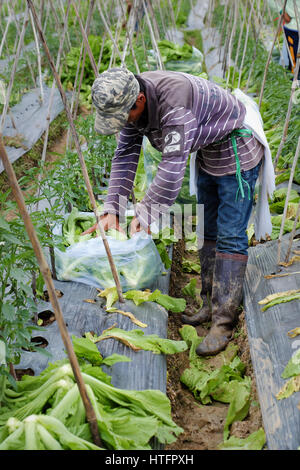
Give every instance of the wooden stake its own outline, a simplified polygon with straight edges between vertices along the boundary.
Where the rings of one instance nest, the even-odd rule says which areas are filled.
[[[38,70],[40,85],[41,102],[44,103],[44,93],[42,76],[41,61],[41,57],[39,45],[36,30],[31,12],[30,11],[30,16],[31,24],[33,32],[37,55]]]
[[[102,21],[109,36],[113,43],[115,50],[118,54],[119,57],[121,61],[122,66],[125,66],[122,55],[121,54],[119,50],[118,46],[115,41],[113,35],[112,37],[111,31],[109,25],[108,25],[102,10],[99,0],[96,0],[97,7]]]
[[[160,52],[159,48],[156,41],[152,26],[147,9],[147,7],[144,0],[142,0],[142,3],[144,10],[148,26],[150,33],[152,43],[156,53],[159,66],[160,70],[164,70],[164,67]],[[173,17],[174,15],[173,9],[172,8]]]
[[[56,295],[55,288],[49,267],[45,258],[30,217],[26,207],[25,201],[17,180],[16,176],[5,149],[1,134],[0,136],[0,156],[16,201],[28,235],[32,245],[42,274],[46,284],[50,299],[60,331],[63,342],[65,346],[76,381],[85,407],[87,419],[90,425],[94,443],[100,447],[103,447],[99,434],[97,420],[95,412],[90,402],[82,376],[75,352],[64,321],[63,316],[58,299]]]
[[[244,45],[243,53],[241,63],[239,69],[239,77],[238,84],[237,88],[241,87],[240,86],[241,79],[243,67],[244,67],[244,62],[246,54],[247,47],[249,35],[251,20],[252,15],[254,7],[254,2],[255,0],[250,1],[251,7],[248,19],[248,22],[246,31],[246,35]]]
[[[75,4],[74,0],[71,0],[72,5],[74,9],[76,15],[81,31],[83,39],[85,44],[86,50],[89,56],[94,73],[97,78],[99,74],[96,63],[92,52],[89,44],[87,35],[82,23],[79,13]]]
[[[3,128],[5,119],[9,106],[9,102],[12,89],[15,75],[16,73],[17,66],[23,45],[24,41],[24,38],[26,30],[29,20],[28,13],[28,9],[26,5],[25,15],[24,16],[24,20],[21,32],[19,36],[19,40],[17,49],[14,61],[13,67],[12,67],[10,79],[5,98],[5,101],[3,111],[1,116],[0,125],[0,133],[2,133]]]
[[[32,0],[27,0],[28,6],[32,12],[37,29],[53,74],[60,92],[72,133],[72,135],[81,166],[82,171],[89,197],[96,219],[98,226],[98,230],[100,233],[106,252],[109,262],[111,270],[117,289],[119,300],[122,303],[126,302],[123,297],[119,278],[113,259],[107,239],[103,227],[101,223],[95,198],[93,192],[85,162],[82,152],[78,136],[72,116],[70,111],[65,92],[62,86],[61,81],[54,64],[42,30]]]
[[[259,102],[259,109],[260,109],[262,102],[264,89],[266,81],[267,72],[271,61],[272,54],[275,44],[276,41],[281,28],[282,27],[283,17],[284,16],[287,2],[287,0],[284,0],[284,3],[277,30],[273,41],[272,46],[269,52],[268,58],[266,64],[261,88]]]
[[[287,252],[285,258],[285,263],[288,263],[290,255],[290,253],[297,226],[299,217],[300,217],[300,203],[299,201],[296,213],[295,219],[290,237]]]
[[[292,112],[294,95],[297,88],[298,82],[298,76],[300,68],[300,40],[298,44],[296,64],[294,71],[294,75],[292,83],[290,98],[287,112],[284,126],[282,138],[279,146],[277,152],[276,156],[274,160],[274,168],[276,169],[277,164],[284,146],[287,136],[290,118]],[[298,12],[297,6],[295,3],[295,16],[297,21],[298,33],[300,35]]]
[[[236,1],[234,4],[234,15],[233,26],[231,31],[229,43],[228,48],[228,72],[226,84],[226,89],[228,88],[230,79],[230,62],[232,54],[233,40],[235,37],[237,24],[238,12],[239,11],[238,4]],[[233,74],[233,81],[234,79],[234,75],[235,69],[234,67]]]
[[[73,89],[74,90],[72,98],[71,109],[72,114],[74,119],[76,119],[79,104],[80,96],[80,92],[84,74],[87,51],[85,47],[83,52],[84,42],[83,41],[80,53],[80,57],[76,73]],[[90,24],[94,7],[94,0],[90,2],[85,28],[87,38],[90,30]],[[77,85],[77,81],[80,68],[81,56],[82,58],[82,62],[81,67],[81,71],[79,79],[78,88]],[[68,128],[67,145],[67,149],[69,144],[69,130]],[[77,86],[77,95],[75,92]],[[73,112],[73,105],[75,110]],[[97,66],[97,71],[99,68]],[[82,52],[83,54],[83,58],[82,56]],[[76,95],[76,102],[75,100]],[[75,107],[74,104],[75,102]]]
[[[51,111],[53,103],[54,98],[55,86],[55,81],[53,81],[52,85],[49,99],[48,110],[46,120],[46,129],[44,138],[42,155],[41,162],[41,170],[43,167],[46,159],[46,155],[48,142],[50,125]],[[62,51],[64,43],[66,31],[67,30],[70,5],[71,0],[68,0],[68,2],[65,19],[63,32],[60,41],[58,53],[56,63],[56,69],[59,69],[61,58]],[[38,210],[39,204],[40,189],[40,185],[38,185],[36,211]],[[38,177],[38,183],[40,183],[42,176],[42,170]],[[55,274],[55,264],[52,264],[52,270],[54,276]],[[33,17],[32,20],[33,22]]]
[[[300,138],[299,136],[296,152],[294,158],[292,167],[289,180],[288,186],[285,203],[280,230],[278,241],[277,262],[278,266],[280,262],[281,248],[281,241],[283,233],[284,225],[286,218],[288,204],[294,175],[300,151]]]

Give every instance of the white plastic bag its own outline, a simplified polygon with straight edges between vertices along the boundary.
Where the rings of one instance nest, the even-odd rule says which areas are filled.
[[[137,233],[131,238],[127,240],[117,240],[109,236],[107,238],[116,268],[118,272],[122,289],[126,290],[151,288],[158,276],[165,270],[159,254],[151,237],[143,231]],[[115,285],[105,248],[101,237],[96,237],[68,246],[65,251],[55,248],[54,250],[57,279],[61,281],[72,281],[79,282],[97,287],[103,289],[107,287],[111,287]],[[62,225],[54,227],[53,235],[62,235]]]
[[[234,89],[233,94],[246,106],[246,113],[243,125],[252,131],[257,140],[264,145],[265,150],[264,157],[260,171],[258,181],[259,184],[258,199],[255,212],[255,238],[258,240],[265,240],[272,232],[272,225],[268,199],[272,197],[273,192],[275,189],[275,175],[270,148],[265,135],[263,127],[263,122],[257,105],[254,100],[239,89]]]

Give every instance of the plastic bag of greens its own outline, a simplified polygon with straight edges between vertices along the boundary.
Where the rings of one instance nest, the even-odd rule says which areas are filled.
[[[53,234],[58,235],[67,236],[67,240],[73,242],[63,251],[55,247],[54,251],[57,279],[61,281],[72,281],[79,282],[97,287],[103,289],[114,286],[115,284],[107,257],[105,248],[101,238],[93,236],[82,241],[73,240],[68,233],[63,232],[65,224],[54,227]],[[107,233],[107,238],[114,261],[119,275],[121,285],[124,290],[151,288],[159,275],[164,271],[164,267],[154,242],[151,237],[143,231],[137,233],[131,238],[126,239],[126,236],[116,236],[120,233],[112,230]],[[76,218],[73,213],[66,215],[66,218],[71,217],[72,224],[81,217],[86,218],[91,217],[91,226],[95,223],[95,219],[92,213],[82,213],[77,211]],[[75,229],[77,236],[79,229]]]
[[[200,75],[203,71],[203,54],[197,49],[194,46],[192,55],[190,59],[180,60],[170,60],[165,63],[166,70],[183,72],[188,73],[194,75]]]
[[[189,52],[185,51],[180,55],[180,46],[176,45],[177,49],[177,53],[174,54],[172,47],[170,45],[169,52],[165,47],[163,50],[163,54],[161,48],[160,49],[161,55],[164,63],[165,69],[171,71],[175,71],[187,73],[194,75],[200,75],[203,71],[203,56],[202,52],[193,46],[189,46]],[[155,70],[157,67],[157,54],[153,49],[147,52],[149,53],[148,60],[151,70]],[[183,45],[187,47],[187,44]]]

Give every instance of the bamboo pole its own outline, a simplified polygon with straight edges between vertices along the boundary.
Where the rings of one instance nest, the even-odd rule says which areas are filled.
[[[283,18],[285,12],[287,1],[288,0],[284,0],[284,3],[282,11],[274,39],[272,45],[271,49],[268,56],[264,72],[262,84],[260,93],[259,102],[259,109],[260,109],[262,102],[264,89],[266,81],[267,74],[270,62],[271,62],[272,53],[279,33],[282,26]]]
[[[153,7],[151,2],[150,0],[147,4],[147,6],[149,9],[149,15],[152,21],[153,25],[154,35],[157,41],[160,41],[160,37],[159,30]],[[180,5],[179,4],[178,9],[178,13],[180,9]],[[175,24],[176,26],[176,19],[174,16]],[[173,12],[173,9],[172,10]]]
[[[251,4],[250,10],[246,32],[246,35],[244,45],[242,58],[239,69],[239,73],[238,88],[240,88],[241,79],[243,67],[244,67],[244,61],[245,59],[248,42],[250,29],[251,19],[254,7],[254,1],[256,0],[250,0],[250,6]]]
[[[82,84],[84,74],[86,58],[87,52],[86,47],[83,52],[84,43],[83,42],[81,47],[79,63],[76,71],[76,75],[74,85],[74,94],[72,98],[71,111],[74,119],[76,119],[79,103],[81,86]],[[94,7],[95,0],[91,0],[89,7],[85,28],[87,38],[90,31],[90,25]],[[75,95],[75,91],[77,84],[78,74],[79,72],[82,53],[83,53],[81,69],[77,91]],[[67,146],[68,146],[69,140],[69,129],[68,132]],[[76,100],[74,103],[75,96],[76,94]],[[74,111],[72,110],[74,105]],[[98,66],[97,69],[98,71]]]
[[[228,71],[226,85],[226,89],[228,88],[230,79],[230,63],[232,52],[233,43],[233,39],[235,38],[237,24],[238,12],[239,8],[238,7],[238,3],[234,1],[234,16],[233,25],[230,36],[228,48]],[[235,68],[233,71],[233,80],[234,78],[234,74]]]
[[[26,5],[25,15],[21,32],[19,36],[19,40],[17,50],[15,55],[13,67],[12,67],[10,79],[5,98],[5,101],[3,110],[0,122],[0,133],[2,133],[3,128],[6,116],[8,110],[10,97],[16,72],[17,66],[19,59],[22,47],[23,47],[25,33],[29,20],[28,13],[28,9]]]
[[[132,39],[135,29],[136,22],[138,21],[138,0],[134,0],[133,5],[133,6],[130,11],[129,15],[128,20],[126,23],[126,39],[123,50],[122,55],[122,61],[125,62],[128,45],[130,46],[132,51],[133,51]],[[123,13],[123,15],[126,19],[126,13],[122,0],[119,0],[119,4]],[[134,56],[135,58],[135,53]]]
[[[12,5],[12,11],[10,8],[9,2],[7,5],[9,13],[13,16],[17,32],[16,39],[17,41],[18,36],[22,35],[19,27],[19,24],[14,11],[14,5]],[[30,73],[33,84],[36,86],[35,76],[29,59],[26,55],[26,52],[25,55],[25,59]]]
[[[137,73],[138,75],[140,72],[139,66],[138,64],[132,42],[132,36],[134,31],[134,27],[136,19],[135,20],[136,16],[135,14],[133,24],[129,31],[126,24],[126,42],[124,46],[123,55],[123,59],[125,62],[127,48],[129,43],[130,50],[133,58],[133,59]],[[119,0],[119,5],[124,17],[126,13],[122,0]]]
[[[44,140],[43,144],[42,159],[41,157],[42,169],[46,159],[46,155],[49,133],[50,123],[51,111],[53,103],[54,97],[54,93],[56,88],[55,85],[55,80],[53,80],[50,95],[47,115],[46,120],[46,128]],[[68,3],[66,13],[64,28],[63,33],[61,37],[60,42],[56,63],[56,69],[58,70],[60,65],[61,57],[63,46],[65,40],[65,36],[67,28],[67,23],[69,15],[70,5],[71,0],[68,0]],[[36,206],[36,210],[38,210],[39,204],[40,186],[38,185],[37,197],[38,199]],[[41,181],[42,171],[38,176],[38,183]]]
[[[40,84],[40,86],[41,102],[44,103],[44,97],[43,82],[42,77],[41,60],[41,56],[40,51],[37,34],[32,15],[31,11],[30,13],[30,19],[33,32],[36,49],[37,54],[38,72]]]
[[[10,19],[11,17],[9,16],[9,20],[7,21],[5,30],[2,37],[0,48],[0,58],[2,55],[3,48],[6,40],[6,38],[10,24],[11,24],[11,19]]]
[[[278,266],[280,262],[281,250],[281,242],[283,233],[284,225],[286,218],[288,204],[294,175],[300,151],[300,138],[299,136],[296,152],[294,157],[288,185],[285,203],[282,219],[278,241],[277,260],[277,262]]]
[[[224,51],[222,65],[223,77],[225,76],[225,72],[227,67],[227,60],[228,50],[230,38],[230,34],[228,34],[228,30],[230,30],[232,25],[231,24],[231,23],[233,19],[233,12],[232,5],[228,4],[230,5],[229,11],[229,15],[228,22],[226,26],[225,36],[226,38],[224,47]],[[234,0],[231,0],[229,1],[233,3]]]
[[[247,85],[246,83],[245,93],[247,93],[249,87],[252,74],[256,58],[257,52],[257,48],[259,41],[259,33],[256,38],[254,50],[250,67],[248,74]],[[262,16],[263,18],[265,11],[266,7],[268,4],[268,0],[264,0],[264,6]]]
[[[157,56],[158,63],[160,70],[164,70],[164,67],[160,52],[156,41],[151,23],[147,9],[146,5],[144,0],[142,0],[142,4],[144,9],[147,22],[150,33],[152,43]]]
[[[290,237],[287,252],[285,258],[285,263],[288,263],[292,246],[297,226],[298,221],[300,216],[300,203],[299,201],[296,213],[295,219]]]
[[[104,33],[102,37],[102,42],[99,56],[97,65],[98,71],[100,68],[104,47],[104,46],[106,39],[107,35],[107,31],[104,31]],[[110,10],[108,14],[109,20],[111,19],[113,8],[113,2],[111,2],[110,9]]]
[[[16,201],[28,235],[34,250],[39,266],[47,287],[50,299],[60,331],[63,342],[67,351],[70,362],[83,402],[93,438],[94,443],[100,447],[103,446],[99,435],[98,426],[96,415],[88,396],[85,384],[82,378],[81,372],[73,346],[65,324],[62,311],[56,294],[54,285],[49,267],[45,258],[36,233],[32,222],[26,207],[25,201],[14,171],[7,154],[0,134],[0,154],[14,197]]]
[[[62,0],[59,0],[60,10],[61,8],[62,17],[64,20],[65,22],[66,15],[64,7],[63,2]],[[68,46],[68,50],[72,49],[71,48],[71,43],[69,35],[69,32],[67,28],[66,30],[66,37]]]
[[[174,14],[174,12],[171,0],[166,0],[168,1],[169,11],[170,12],[168,12],[171,18],[172,32],[173,41],[176,42],[175,32],[176,30],[176,22]],[[142,0],[145,9],[147,8],[145,4],[144,0]]]
[[[92,52],[89,44],[87,35],[82,23],[78,10],[75,4],[74,0],[71,0],[80,28],[83,39],[85,44],[86,50],[89,56],[94,73],[97,78],[99,74],[96,63]]]
[[[293,101],[294,97],[298,84],[298,76],[300,68],[300,41],[299,39],[297,52],[296,65],[294,70],[294,74],[293,78],[289,103],[284,125],[282,138],[275,157],[274,162],[274,168],[276,168],[279,159],[285,143],[287,138],[289,123],[293,107]],[[297,20],[298,32],[300,39],[300,34],[298,12],[297,6],[295,3],[295,15]]]
[[[50,66],[60,92],[72,133],[73,138],[81,166],[82,171],[89,197],[96,219],[98,228],[104,245],[118,293],[119,301],[124,303],[119,277],[116,269],[110,249],[103,227],[101,223],[96,202],[82,152],[78,136],[72,116],[70,111],[65,92],[62,85],[54,64],[38,18],[32,0],[27,0],[27,4],[32,12],[36,26]]]
[[[96,0],[97,7],[102,21],[104,25],[107,32],[108,32],[109,36],[112,41],[116,51],[118,54],[121,61],[122,66],[124,66],[125,65],[122,57],[118,47],[116,43],[115,42],[110,30],[109,25],[108,25],[105,17],[100,4],[99,0]]]
[[[110,68],[113,66],[115,66],[116,58],[116,45],[118,45],[121,33],[123,28],[122,27],[123,20],[122,15],[119,15],[117,21],[116,28],[115,26],[115,31],[114,44],[108,68]]]
[[[46,3],[47,7],[46,8],[46,13],[43,27],[43,31],[46,32],[46,30],[48,22],[50,10],[50,3],[48,0]]]
[[[164,37],[167,39],[171,39],[166,27],[166,26],[163,13],[162,14],[161,4],[160,0],[155,0],[157,5],[163,30],[164,33]]]
[[[219,54],[219,63],[221,60],[221,56],[223,37],[224,35],[226,22],[228,9],[229,5],[229,0],[226,0],[224,9],[224,13],[222,25],[220,37]]]
[[[237,48],[234,63],[233,77],[234,77],[236,68],[238,63],[238,59],[241,45],[242,35],[243,37],[244,28],[246,20],[247,12],[247,5],[245,4],[243,12],[243,18],[241,24]],[[234,78],[233,79],[234,81]]]
[[[41,0],[40,15],[40,21],[41,25],[43,23],[44,7],[45,0]]]

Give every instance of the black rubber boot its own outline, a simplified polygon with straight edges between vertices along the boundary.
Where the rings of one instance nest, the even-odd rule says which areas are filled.
[[[201,270],[201,296],[203,300],[203,305],[199,312],[192,316],[182,314],[182,322],[188,324],[195,326],[211,320],[212,311],[211,308],[211,301],[213,278],[214,267],[216,252],[216,241],[210,240],[205,239],[202,247],[199,251],[199,255]]]
[[[248,259],[247,255],[216,252],[215,265],[212,292],[212,325],[208,334],[196,350],[197,354],[201,356],[215,355],[224,350],[231,338],[233,329],[237,321],[239,313],[239,308],[243,298],[243,283]]]

